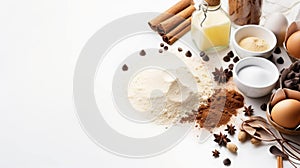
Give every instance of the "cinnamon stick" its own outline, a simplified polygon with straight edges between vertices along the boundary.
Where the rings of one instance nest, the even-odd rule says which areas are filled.
[[[165,37],[166,35],[163,36],[163,39],[167,44],[172,45],[174,43],[185,34],[191,29],[191,24],[190,24],[187,26],[177,34],[170,38]]]
[[[161,14],[156,17],[150,21],[148,23],[152,30],[157,31],[157,25],[171,17],[175,15],[179,12],[183,10],[189,6],[189,5],[193,4],[193,1],[191,0],[182,0],[180,1],[171,7]]]
[[[164,35],[168,33],[174,28],[185,20],[192,15],[192,14],[195,10],[195,7],[192,5],[190,5],[190,6],[186,8],[182,11],[168,19],[164,21],[157,26],[157,30],[160,35]]]
[[[163,41],[169,44],[170,44],[170,43],[172,40],[172,45],[179,37],[177,36],[181,34],[180,33],[188,26],[191,25],[191,16],[175,28],[168,33],[164,35],[163,36]],[[175,40],[176,39],[171,40],[171,41],[169,40],[173,38],[174,37],[178,38]]]

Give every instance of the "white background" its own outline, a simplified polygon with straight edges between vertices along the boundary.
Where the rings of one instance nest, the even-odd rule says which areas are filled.
[[[118,157],[106,152],[100,148],[89,139],[81,128],[75,112],[72,97],[72,85],[73,71],[80,51],[88,39],[103,26],[113,20],[126,15],[141,12],[161,12],[178,1],[174,0],[151,0],[146,1],[136,0],[118,1],[84,0],[1,0],[0,9],[0,115],[0,167],[11,168],[62,168],[103,167],[107,168],[124,167],[140,168],[141,167],[222,167],[222,158],[215,160],[211,157],[210,150],[216,146],[208,146],[204,147],[190,139],[185,141],[168,153],[153,158],[138,160]],[[267,152],[267,148],[262,148],[241,151],[238,156],[229,155],[233,161],[232,167],[263,167],[276,167],[276,160]],[[296,15],[288,13],[291,17]],[[299,8],[299,5],[294,8]]]

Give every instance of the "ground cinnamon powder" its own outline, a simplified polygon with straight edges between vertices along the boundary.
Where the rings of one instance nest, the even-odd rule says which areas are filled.
[[[229,122],[232,115],[237,115],[237,109],[244,107],[244,98],[241,94],[234,90],[220,89],[216,89],[214,93],[208,100],[208,104],[206,105],[201,105],[198,110],[198,112],[196,115],[196,123],[200,125],[201,128],[206,128],[210,130],[210,129],[214,128],[219,127],[228,123]]]

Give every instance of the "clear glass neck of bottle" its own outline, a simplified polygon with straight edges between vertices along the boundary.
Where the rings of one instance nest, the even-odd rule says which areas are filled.
[[[212,6],[210,5],[204,0],[202,4],[199,5],[199,9],[197,9],[204,13],[204,19],[202,21],[200,26],[202,27],[203,22],[207,19],[206,13],[207,14],[208,12],[212,12],[217,11],[221,8],[221,3],[217,4],[219,5]]]

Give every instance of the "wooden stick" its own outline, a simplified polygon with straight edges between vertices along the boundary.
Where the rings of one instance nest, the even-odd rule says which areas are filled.
[[[166,41],[165,42],[170,45],[172,45],[174,43],[185,34],[191,29],[191,25],[186,26],[181,32],[180,30],[180,32],[169,39],[165,38]],[[163,35],[163,39],[164,41],[164,37]]]
[[[174,16],[164,21],[157,26],[158,33],[162,35],[166,35],[168,33],[174,28],[185,20],[190,17],[195,10],[195,7],[192,5],[191,5],[185,9]]]
[[[277,167],[279,168],[283,168],[283,161],[281,156],[277,156]]]
[[[183,22],[167,34],[165,35],[163,35],[163,41],[164,41],[169,44],[170,42],[169,40],[176,36],[178,34],[182,31],[188,26],[191,24],[191,17],[188,18],[188,19]]]
[[[167,10],[150,21],[148,23],[151,28],[155,31],[157,31],[157,25],[171,17],[175,15],[179,12],[183,10],[189,6],[189,5],[193,4],[193,1],[191,0],[182,0],[180,1]]]

